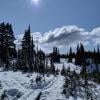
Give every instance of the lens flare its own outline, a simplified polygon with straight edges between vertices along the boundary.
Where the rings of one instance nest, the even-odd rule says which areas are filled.
[[[31,0],[31,3],[38,4],[39,2],[39,0]]]

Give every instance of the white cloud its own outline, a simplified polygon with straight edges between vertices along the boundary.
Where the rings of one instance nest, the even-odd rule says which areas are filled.
[[[59,48],[63,48],[67,47],[71,45],[71,46],[76,47],[76,45],[80,42],[82,42],[85,46],[92,45],[93,45],[93,47],[98,44],[100,44],[100,27],[96,28],[95,28],[90,32],[89,32],[82,28],[78,28],[80,27],[74,25],[70,26],[64,26],[60,28],[57,28],[52,31],[51,31],[44,33],[38,32],[32,33],[34,41],[36,41],[38,38],[39,43],[39,47],[42,49],[47,52],[50,52],[50,49],[51,51],[53,46],[58,46]],[[23,35],[22,34],[18,36],[18,39],[16,43],[19,44],[20,44],[20,41]]]
[[[90,34],[94,36],[100,37],[100,27],[96,27],[98,28],[94,28]]]

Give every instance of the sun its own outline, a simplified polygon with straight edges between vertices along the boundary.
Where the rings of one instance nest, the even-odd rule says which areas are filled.
[[[38,4],[39,2],[39,0],[31,0],[31,3]]]

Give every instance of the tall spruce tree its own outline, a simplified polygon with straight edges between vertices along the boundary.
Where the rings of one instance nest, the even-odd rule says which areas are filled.
[[[35,58],[35,52],[34,47],[35,47],[33,39],[33,35],[31,38],[31,39],[30,52],[30,64],[31,62],[30,70],[33,71],[34,70],[33,66],[34,68]]]
[[[14,41],[15,39],[13,32],[13,30],[11,24],[7,23],[6,25],[4,22],[0,24],[0,57],[2,61],[2,62],[6,63],[6,66],[5,67],[7,68],[9,64],[9,57],[11,60],[14,56],[15,58],[16,52]]]
[[[57,47],[53,47],[53,52],[51,53],[51,57],[54,63],[55,62],[60,62],[60,58],[59,49]]]
[[[22,55],[21,59],[22,57],[22,62],[23,70],[26,71],[33,71],[33,51],[34,47],[33,40],[31,36],[30,26],[29,24],[28,30],[25,31],[22,41],[22,52],[21,57]]]
[[[86,58],[85,55],[86,57],[84,47],[82,43],[79,44],[81,45],[77,45],[77,52],[75,58],[75,64],[78,65],[83,65],[81,64],[85,63]]]
[[[72,48],[70,46],[69,57],[68,62],[70,62],[71,64],[72,60],[72,54],[73,56],[72,52]]]

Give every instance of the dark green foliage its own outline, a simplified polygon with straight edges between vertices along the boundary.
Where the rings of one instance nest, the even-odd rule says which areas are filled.
[[[71,72],[67,71],[70,73],[65,76],[65,81],[63,93],[65,94],[67,98],[70,96],[71,96],[75,97],[77,92],[75,91],[77,91],[76,88],[77,84],[78,86],[77,82],[78,84],[77,80],[78,81],[76,77],[77,77],[76,74],[75,70],[74,72]]]
[[[85,56],[84,46],[81,44],[80,43],[80,47],[78,44],[77,48],[77,52],[75,58],[75,63],[76,65],[80,65],[84,63],[85,63],[85,59],[86,61]]]
[[[8,23],[6,25],[4,22],[0,24],[0,56],[1,62],[6,63],[5,68],[8,69],[8,67],[10,63],[9,64],[10,59],[12,59],[16,57],[16,51],[14,42],[15,38],[13,32],[12,25]]]
[[[64,63],[61,71],[61,75],[65,75],[66,74],[66,70],[64,65]]]
[[[90,63],[86,60],[90,59],[93,60],[91,61],[97,65],[98,64],[100,64],[100,53],[99,46],[97,46],[97,50],[94,49],[94,51],[85,51],[83,44],[79,44],[81,45],[77,45],[77,51],[75,55],[75,64],[78,65],[82,65],[83,64],[87,65]],[[97,70],[98,72],[98,67],[96,68]],[[73,58],[74,58],[74,57],[73,56]]]
[[[2,85],[0,80],[0,89],[2,89]]]
[[[50,60],[51,64],[50,71],[52,74],[56,74],[54,73],[56,72],[54,64],[52,59]]]
[[[7,90],[4,90],[2,96],[1,94],[1,99],[0,100],[5,100],[7,98],[6,91]]]
[[[69,74],[66,74],[65,77],[65,82],[63,87],[63,91],[62,91],[64,95],[65,93],[66,98],[69,98],[71,96],[77,100],[77,97],[85,98],[87,100],[97,100],[97,98],[95,94],[96,93],[91,90],[96,88],[94,84],[87,82],[89,81],[88,76],[88,75],[84,70],[83,73],[79,74],[78,74],[74,71],[71,72],[70,70]]]
[[[30,27],[29,28],[27,31],[26,30],[24,36],[22,40],[22,53],[21,56],[22,54],[21,60],[22,58],[22,64],[24,67],[24,68],[29,70],[30,68],[29,69],[30,65],[30,52],[31,40]]]
[[[53,51],[50,55],[51,58],[53,62],[55,62],[59,63],[60,62],[60,58],[59,49],[57,47],[53,47]]]
[[[29,71],[33,71],[34,57],[34,47],[33,40],[31,36],[30,25],[28,29],[29,30],[26,30],[22,40],[22,49],[19,51],[17,52],[19,53],[18,56],[18,61],[19,59],[18,64],[22,66],[19,67],[23,67],[20,69],[24,69],[22,70],[26,72]]]
[[[37,75],[36,80],[36,82],[37,84],[42,81],[42,77],[39,75]]]
[[[68,60],[69,63],[73,62],[72,61],[73,53],[72,52],[72,48],[70,47],[69,55]]]

